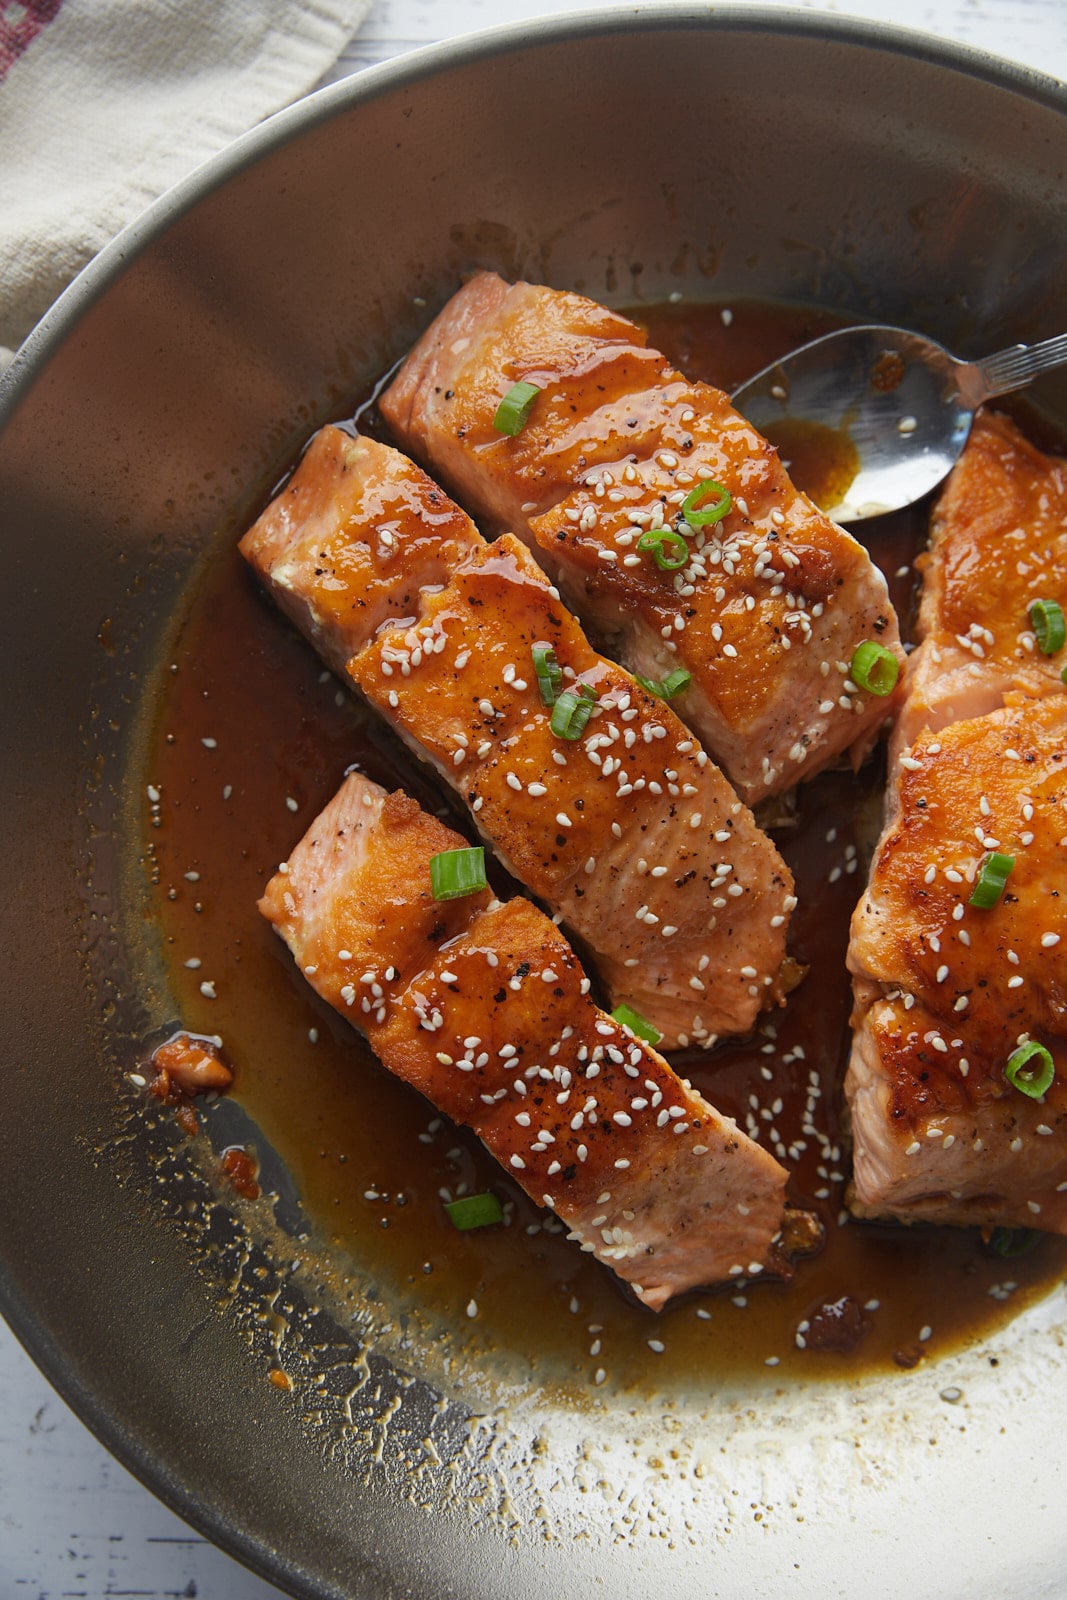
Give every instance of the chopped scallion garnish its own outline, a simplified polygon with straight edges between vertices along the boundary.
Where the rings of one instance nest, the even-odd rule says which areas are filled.
[[[731,509],[732,501],[729,491],[720,483],[711,479],[702,481],[685,497],[680,509],[685,520],[693,528],[708,526],[716,523],[723,519]]]
[[[893,652],[874,641],[866,640],[859,645],[852,658],[849,671],[851,678],[861,689],[880,697],[890,694],[895,687],[899,676],[899,664]]]
[[[479,1194],[467,1196],[446,1204],[445,1209],[450,1220],[458,1230],[465,1231],[498,1223],[503,1220],[503,1211],[499,1199],[491,1191]]]
[[[655,1027],[632,1008],[623,1003],[617,1006],[611,1014],[613,1019],[625,1027],[638,1038],[654,1046],[660,1041],[662,1035]]]
[[[689,672],[680,668],[673,671],[661,680],[651,680],[635,674],[636,680],[649,694],[666,701],[688,688],[692,680]]]
[[[550,724],[552,732],[559,737],[572,741],[580,738],[588,722],[597,696],[595,690],[587,684],[579,682],[574,689],[563,690],[558,696],[553,706]]]
[[[1030,1041],[1013,1052],[1004,1068],[1004,1076],[1011,1085],[1032,1099],[1041,1099],[1052,1084],[1055,1076],[1055,1068],[1052,1056],[1046,1047],[1036,1041]]]
[[[526,381],[521,381],[513,385],[501,400],[494,417],[493,425],[497,431],[510,436],[516,436],[522,430],[528,420],[534,402],[541,391],[539,387]]]
[[[969,900],[969,905],[982,909],[990,909],[998,902],[1015,863],[1015,858],[998,852],[991,852],[983,861],[972,893]]]
[[[1023,1228],[994,1227],[986,1244],[991,1253],[1002,1258],[1015,1258],[1028,1253],[1034,1246],[1039,1236],[1036,1230]]]
[[[544,643],[535,643],[532,647],[532,656],[542,700],[547,707],[555,706],[562,684],[562,671],[557,661],[553,647]]]
[[[1067,635],[1064,613],[1059,603],[1053,600],[1038,599],[1031,604],[1029,611],[1030,625],[1036,637],[1039,649],[1048,657],[1056,653],[1064,646]]]
[[[647,530],[637,542],[636,548],[638,552],[651,552],[658,568],[673,571],[684,567],[689,559],[689,550],[683,535],[666,528],[661,527]]]
[[[435,900],[445,900],[463,897],[487,888],[483,847],[470,847],[438,853],[431,858],[430,869],[432,892]]]

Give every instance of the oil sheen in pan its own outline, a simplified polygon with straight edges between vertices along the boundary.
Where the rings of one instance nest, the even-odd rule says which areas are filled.
[[[527,1378],[577,1393],[600,1387],[665,1388],[797,1376],[807,1380],[915,1364],[989,1332],[1064,1275],[1067,1240],[1039,1237],[1020,1257],[998,1257],[970,1230],[857,1225],[842,1210],[849,1163],[837,1096],[848,1045],[849,986],[844,964],[848,924],[878,826],[881,774],[877,761],[859,776],[828,774],[801,790],[796,809],[766,818],[797,877],[800,900],[790,947],[810,971],[783,1011],[767,1014],[754,1038],[676,1060],[700,1091],[772,1147],[792,1149],[793,1192],[818,1212],[827,1229],[827,1247],[786,1285],[763,1284],[686,1297],[657,1318],[628,1300],[610,1275],[567,1242],[559,1224],[536,1209],[474,1139],[385,1072],[350,1028],[314,996],[254,907],[265,881],[332,793],[352,761],[379,783],[405,787],[429,808],[444,811],[447,802],[376,718],[356,705],[264,598],[232,550],[206,572],[178,637],[144,776],[159,797],[147,841],[154,899],[183,1026],[220,1036],[238,1078],[233,1096],[248,1122],[228,1121],[254,1156],[271,1152],[261,1206],[279,1185],[295,1196],[323,1248],[311,1269],[329,1294],[330,1262],[350,1258],[380,1301],[430,1348],[518,1359]],[[688,371],[726,387],[839,319],[805,309],[736,302],[730,306],[642,308],[652,341]],[[911,560],[925,538],[926,508],[869,527],[872,551],[887,573],[906,632],[914,602]],[[504,1202],[509,1225],[460,1234],[447,1220],[445,1199],[492,1188]],[[377,427],[372,408],[360,424]]]

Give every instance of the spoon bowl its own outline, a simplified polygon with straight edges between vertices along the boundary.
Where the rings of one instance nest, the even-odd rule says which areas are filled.
[[[1067,362],[1067,334],[1033,346],[1017,345],[975,363],[959,360],[937,342],[913,331],[885,325],[861,325],[842,328],[808,343],[759,372],[732,394],[733,405],[780,449],[787,462],[795,450],[815,445],[836,465],[813,496],[838,522],[853,523],[910,505],[935,488],[949,472],[966,444],[975,410],[987,400],[1025,386],[1034,376]]]

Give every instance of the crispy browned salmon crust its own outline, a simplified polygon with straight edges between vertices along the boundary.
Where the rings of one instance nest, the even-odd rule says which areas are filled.
[[[849,675],[854,651],[866,639],[878,640],[902,659],[896,620],[882,576],[864,549],[793,486],[774,449],[709,385],[689,382],[653,349],[634,323],[578,295],[480,273],[453,297],[413,350],[380,404],[399,440],[493,530],[514,532],[529,543],[577,615],[607,650],[631,670],[655,681],[683,668],[692,680],[674,704],[749,804],[789,788],[851,749],[856,760],[868,749],[892,705],[858,688]],[[493,424],[500,401],[518,380],[540,389],[526,425],[508,437]],[[681,532],[686,549],[683,567],[665,571],[638,542],[658,527]],[[723,519],[692,528],[682,509],[700,483],[716,485],[692,510],[706,515],[724,487],[732,503]]]

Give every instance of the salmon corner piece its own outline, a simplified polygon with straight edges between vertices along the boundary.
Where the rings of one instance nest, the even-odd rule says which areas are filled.
[[[920,734],[898,772],[896,801],[852,925],[848,964],[856,979],[853,1047],[845,1084],[854,1141],[853,1209],[860,1215],[1067,1230],[1067,694],[1035,700],[1019,695],[998,711]],[[1019,1046],[1034,1039],[1052,1055],[1056,1077],[1040,1100],[1032,1099],[1006,1081],[1005,1066]],[[982,863],[993,848],[1015,860],[1004,893],[991,909],[969,903]]]
[[[465,842],[403,795],[390,796],[354,772],[269,883],[259,908],[288,944],[306,978],[327,1001],[363,1031],[384,1065],[456,1121],[471,1127],[526,1193],[558,1214],[579,1246],[615,1271],[647,1306],[658,1311],[675,1293],[727,1279],[780,1272],[786,1171],[681,1080],[658,1053],[595,1005],[575,954],[554,924],[526,900],[494,901],[486,891],[461,899],[434,903],[428,884],[431,855]]]
[[[873,743],[895,704],[865,691],[849,677],[854,652],[864,640],[877,640],[903,663],[897,623],[884,579],[863,547],[793,486],[774,449],[731,407],[724,393],[675,372],[633,323],[582,296],[480,273],[457,293],[421,338],[380,402],[401,441],[482,519],[525,539],[602,649],[637,674],[659,681],[680,667],[692,678],[675,705],[749,805],[793,786],[849,751],[857,764]],[[517,379],[540,389],[527,424],[512,438],[492,425],[499,401]],[[728,512],[715,524],[691,528],[683,504],[705,482],[729,493]],[[687,550],[684,568],[662,571],[638,541],[657,526],[682,536]]]
[[[451,568],[482,539],[468,517],[407,460],[391,450],[388,474],[379,469],[385,446],[327,424],[314,436],[291,478],[240,541],[239,548],[282,608],[335,671],[343,674],[346,663],[386,621],[414,620],[420,611],[420,587],[446,582]]]
[[[1029,617],[1030,606],[1038,599],[1056,599],[1067,608],[1067,461],[1044,454],[1026,440],[1014,422],[1004,415],[982,410],[975,419],[967,445],[934,510],[929,551],[919,559],[925,577],[918,622],[920,644],[908,661],[907,696],[894,733],[894,749],[905,749],[924,727],[936,731],[953,720],[978,717],[1002,705],[1006,695],[1018,690],[1035,697],[1062,693],[1063,658],[1046,656],[1037,648]]]

